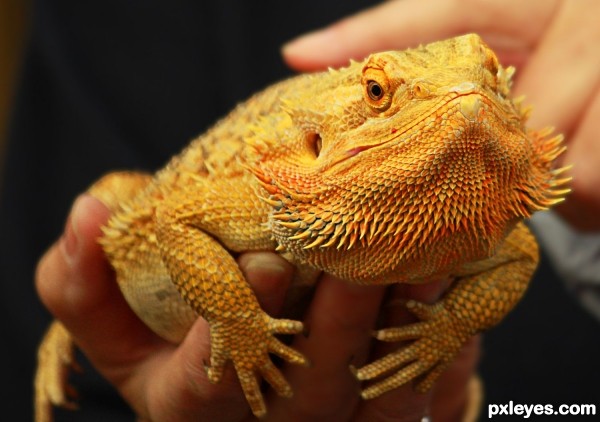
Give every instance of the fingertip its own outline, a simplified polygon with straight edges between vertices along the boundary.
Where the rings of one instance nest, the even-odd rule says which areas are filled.
[[[59,251],[57,243],[48,249],[40,259],[36,267],[34,281],[36,290],[39,297],[44,306],[51,311],[51,313],[56,314],[55,308],[58,301],[55,294],[61,292],[60,284],[65,278],[60,276],[64,272],[64,268],[67,266],[63,254]],[[59,276],[50,276],[58,273]]]
[[[250,275],[254,275],[254,272],[258,271],[271,273],[283,277],[290,277],[293,275],[294,269],[293,265],[279,255],[271,252],[248,252],[241,255],[238,260],[238,263],[242,269]]]
[[[102,226],[108,219],[110,212],[100,201],[89,195],[85,194],[76,199],[73,206],[63,235],[59,241],[58,247],[68,268],[65,280],[64,299],[76,315],[93,307],[114,290],[112,280],[113,274],[98,240],[102,234]]]
[[[109,272],[100,246],[97,242],[97,238],[101,233],[100,226],[108,217],[108,210],[97,200],[87,195],[83,195],[76,199],[67,220],[63,234],[57,242],[50,247],[40,260],[36,269],[35,283],[39,295],[43,303],[55,314],[76,313],[80,304],[81,290],[90,290],[94,284],[80,282],[83,277],[81,272],[92,274],[96,278]]]
[[[241,255],[238,259],[238,264],[244,275],[252,287],[259,301],[266,311],[272,313],[278,312],[283,304],[286,292],[292,281],[294,274],[294,266],[278,255],[270,252],[249,252]]]
[[[102,235],[101,227],[108,219],[110,215],[109,209],[99,200],[88,194],[83,194],[76,199],[72,208],[69,219],[73,230],[82,247],[100,249],[97,239]]]
[[[366,286],[343,280],[335,276],[328,274],[324,274],[321,278],[316,299],[325,301],[329,307],[344,309],[353,317],[362,318],[361,313],[368,314],[376,313],[379,307],[385,291],[385,286],[370,285]]]
[[[287,64],[296,70],[305,71],[323,70],[328,67],[339,67],[347,65],[351,59],[362,60],[371,53],[378,51],[403,49],[421,42],[436,39],[441,35],[452,33],[451,23],[447,19],[447,2],[440,2],[432,13],[430,4],[418,0],[397,2],[385,2],[342,19],[324,28],[300,36],[284,45],[282,49],[282,54]]]
[[[339,47],[344,44],[338,41],[339,35],[333,26],[308,33],[290,41],[283,46],[281,50],[284,59],[287,64],[294,69],[300,71],[312,71],[323,70],[329,66],[338,67],[346,64],[351,57],[349,53],[344,49]]]

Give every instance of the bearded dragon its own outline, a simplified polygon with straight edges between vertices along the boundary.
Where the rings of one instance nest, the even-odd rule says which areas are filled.
[[[274,85],[241,104],[153,176],[137,173],[112,173],[90,188],[113,212],[100,241],[116,273],[117,282],[131,307],[151,329],[169,341],[180,343],[196,318],[203,317],[210,323],[211,352],[208,378],[218,383],[227,362],[232,361],[252,412],[259,417],[267,412],[258,381],[264,378],[279,395],[288,396],[293,392],[270,356],[271,352],[294,364],[307,364],[307,358],[274,336],[302,332],[301,321],[272,318],[262,309],[231,253],[258,250],[276,251],[298,266],[314,268],[357,284],[423,283],[449,276],[456,281],[435,305],[409,301],[406,305],[422,322],[375,331],[378,340],[412,342],[354,372],[358,380],[377,380],[361,392],[367,400],[418,378],[417,391],[428,391],[471,336],[498,323],[520,299],[538,262],[537,244],[522,220],[563,200],[569,179],[552,162],[563,152],[562,136],[551,136],[552,129],[536,131],[525,127],[530,110],[509,96],[513,67],[503,68],[493,51],[476,35],[470,34],[403,51],[381,52],[337,70],[298,76]],[[59,373],[64,364],[57,356],[71,347],[69,333],[55,321],[42,344],[36,385],[39,420],[49,420],[49,402],[64,403]]]

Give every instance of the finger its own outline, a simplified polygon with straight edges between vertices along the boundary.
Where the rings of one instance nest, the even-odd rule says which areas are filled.
[[[600,3],[594,0],[564,1],[556,11],[527,66],[521,70],[515,89],[516,94],[526,94],[527,102],[535,106],[529,123],[531,127],[553,126],[568,136],[585,112],[595,94],[600,78],[600,57],[597,46],[600,35],[600,27],[597,23],[597,17],[600,13]]]
[[[236,373],[230,363],[226,364],[219,382],[215,384],[211,383],[206,370],[206,366],[210,360],[210,347],[209,324],[203,319],[199,317],[182,343],[174,351],[163,350],[156,353],[139,367],[137,372],[126,387],[133,395],[137,391],[145,394],[144,401],[146,406],[138,415],[146,416],[145,420],[167,421],[171,420],[182,421],[208,421],[231,422],[239,421],[249,415],[250,411],[243,393]]]
[[[600,142],[598,135],[600,124],[600,87],[596,89],[595,97],[590,105],[586,107],[583,118],[572,136],[563,161],[566,164],[573,164],[573,168],[569,171],[573,178],[571,185],[572,191],[565,202],[558,207],[557,211],[575,228],[582,231],[600,231],[600,191],[598,187],[600,183]]]
[[[572,191],[566,202],[557,209],[574,227],[583,230],[598,230],[600,226],[597,216],[600,211],[600,196],[597,187],[600,182],[600,143],[598,139],[598,118],[600,114],[600,55],[596,46],[600,40],[600,28],[595,19],[600,13],[600,3],[593,0],[584,0],[575,2],[563,2],[556,14],[539,46],[518,80],[515,88],[516,92],[526,94],[528,103],[533,104],[533,112],[528,125],[534,128],[554,126],[557,131],[565,134],[568,147],[567,152],[560,157],[561,164],[574,164],[570,174],[573,178]]]
[[[374,50],[401,49],[413,44],[415,40],[425,42],[452,32],[436,8],[421,7],[413,0],[387,2],[340,21],[330,26],[303,36],[285,45],[283,51],[285,59],[291,67],[301,70],[310,70],[321,69],[327,66],[339,66],[347,64],[348,58],[361,59]],[[449,2],[430,1],[422,3],[435,3],[449,14]],[[413,22],[422,22],[426,25],[414,25]],[[412,14],[412,19],[406,19],[407,14]],[[430,28],[436,28],[435,33],[431,32]]]
[[[294,275],[294,267],[288,262],[280,256],[274,253],[264,252],[248,252],[241,255],[238,259],[238,263],[244,275],[252,287],[263,309],[272,315],[277,315],[281,309],[284,302],[285,296]]]
[[[284,46],[283,51],[284,58],[290,66],[298,70],[316,70],[331,66],[335,67],[347,64],[348,58],[361,59],[372,52],[392,49],[396,50],[464,33],[473,32],[479,33],[501,57],[501,61],[513,64],[522,62],[551,13],[556,1],[538,2],[523,2],[512,0],[504,2],[425,0],[391,1],[344,19],[330,26],[298,38]],[[531,20],[532,15],[536,16],[535,20]]]
[[[298,337],[294,343],[294,347],[310,359],[311,364],[309,368],[301,368],[286,365],[285,374],[295,393],[291,400],[272,398],[268,416],[269,420],[283,420],[288,415],[293,415],[300,420],[347,420],[359,399],[358,383],[349,370],[350,363],[361,364],[366,358],[371,340],[371,334],[383,295],[383,288],[374,286],[355,286],[331,276],[324,276],[318,285],[306,317],[309,333],[308,337]]]
[[[482,391],[470,388],[470,383],[473,382],[475,371],[479,360],[480,352],[480,336],[476,336],[467,342],[455,360],[445,372],[441,375],[434,388],[431,410],[431,420],[475,420],[478,410],[481,405]],[[474,417],[469,419],[464,416],[475,413]]]

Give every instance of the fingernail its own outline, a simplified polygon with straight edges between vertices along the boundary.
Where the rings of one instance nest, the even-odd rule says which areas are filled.
[[[73,266],[78,255],[80,242],[80,233],[78,225],[81,212],[83,208],[84,197],[78,197],[75,201],[71,209],[69,216],[65,225],[64,233],[61,240],[62,240],[60,245],[66,262],[71,266]]]

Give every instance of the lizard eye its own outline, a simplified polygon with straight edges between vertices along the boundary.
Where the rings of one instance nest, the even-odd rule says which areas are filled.
[[[377,82],[373,80],[369,80],[367,84],[367,93],[370,99],[374,101],[379,101],[384,95],[384,91],[381,85]]]
[[[377,112],[383,112],[391,105],[393,94],[388,77],[381,69],[374,69],[368,68],[363,73],[362,85],[363,87],[363,96],[367,104]]]

